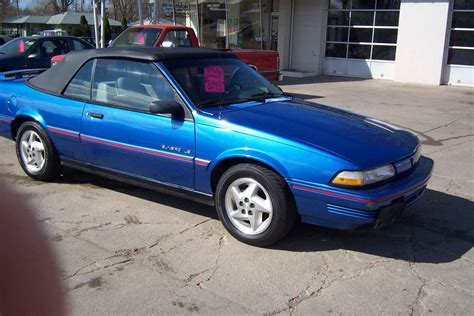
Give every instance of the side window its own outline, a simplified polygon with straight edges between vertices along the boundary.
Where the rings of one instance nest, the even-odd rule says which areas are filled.
[[[165,37],[161,46],[166,47],[191,47],[191,43],[188,31],[184,30],[174,30],[172,31],[168,31]]]
[[[148,112],[151,103],[155,101],[170,100],[174,100],[176,97],[173,89],[164,77],[153,64],[128,60],[112,59],[98,59],[96,63],[94,81],[92,85],[92,100],[113,105],[136,110]]]
[[[66,96],[72,97],[80,99],[89,100],[90,98],[91,84],[91,80],[94,60],[90,60],[84,65],[81,68],[76,74],[66,88],[63,93]]]
[[[91,47],[85,45],[85,44],[80,41],[76,40],[72,40],[74,48],[74,50],[78,50],[87,49]]]
[[[69,50],[67,40],[63,39],[55,39],[53,40],[45,40],[39,43],[37,50],[41,57],[52,57],[56,55],[66,54]]]

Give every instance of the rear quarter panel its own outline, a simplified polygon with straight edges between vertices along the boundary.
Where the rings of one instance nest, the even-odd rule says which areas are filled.
[[[11,124],[19,120],[29,120],[38,122],[49,135],[60,155],[73,159],[80,160],[84,160],[83,150],[80,146],[79,132],[84,104],[83,102],[52,95],[36,90],[28,86],[22,81],[0,82],[0,116],[13,120],[8,125],[3,124],[0,131],[1,136],[12,138],[11,131]]]

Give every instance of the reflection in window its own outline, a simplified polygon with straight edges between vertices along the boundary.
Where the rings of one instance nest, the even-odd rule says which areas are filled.
[[[391,11],[385,12],[381,11],[377,11],[376,16],[375,25],[378,26],[398,26],[399,16],[399,12]]]
[[[326,46],[326,57],[346,58],[347,48],[347,44],[327,43]]]
[[[352,28],[350,31],[350,42],[356,42],[354,43],[361,42],[372,42],[372,33],[373,29],[371,28]]]
[[[71,81],[68,85],[63,94],[67,96],[79,99],[88,100],[90,99],[92,70],[94,61],[90,60],[79,70]]]
[[[329,4],[329,8],[332,9],[349,9],[350,7],[350,0],[330,0]]]
[[[474,22],[473,13],[471,12],[455,12],[457,11],[453,12],[452,21],[452,27],[455,28],[474,28]]]
[[[373,46],[372,59],[375,60],[388,60],[393,61],[395,60],[396,50],[396,46],[379,46],[375,45]]]
[[[466,31],[453,30],[451,33],[450,42],[450,46],[459,46],[470,47],[474,47],[474,31]]]
[[[375,9],[375,0],[352,0],[352,9]]]
[[[454,0],[454,10],[474,10],[474,1],[470,0]]]
[[[374,32],[374,42],[379,43],[389,43],[396,44],[397,42],[397,36],[398,30],[396,29],[375,29]]]
[[[148,112],[151,103],[156,101],[167,100],[174,100],[175,96],[173,89],[167,81],[156,68],[153,64],[128,60],[102,59],[98,59],[96,64],[94,76],[94,81],[92,85],[92,100],[103,103],[145,112]]]
[[[348,26],[349,24],[349,12],[345,11],[329,11],[328,16],[328,25],[335,25]]]
[[[348,58],[361,59],[370,59],[371,46],[369,45],[350,44],[349,47],[348,54]]]
[[[191,43],[188,31],[184,30],[174,30],[172,31],[168,31],[163,41],[162,46],[173,47],[191,47]]]
[[[347,42],[348,38],[348,34],[349,28],[345,27],[328,27],[327,32],[327,41],[340,42]]]
[[[383,9],[394,9],[399,10],[400,8],[400,0],[377,0],[377,3],[376,8],[380,10]]]
[[[474,50],[470,49],[451,49],[453,48],[449,49],[448,60],[448,64],[474,66]]]
[[[352,11],[351,13],[351,17],[350,24],[353,25],[357,25],[372,26],[373,24],[374,15],[374,11]]]

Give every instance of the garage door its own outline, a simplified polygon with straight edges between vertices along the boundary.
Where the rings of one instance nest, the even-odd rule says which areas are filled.
[[[323,64],[323,73],[333,75],[344,75],[371,78],[378,78],[393,79],[394,65],[397,43],[400,4],[400,0],[330,0],[328,9],[327,30],[325,48],[325,56]]]
[[[448,58],[444,73],[444,82],[448,84],[474,86],[474,0],[455,0],[452,11],[449,47],[448,52]]]

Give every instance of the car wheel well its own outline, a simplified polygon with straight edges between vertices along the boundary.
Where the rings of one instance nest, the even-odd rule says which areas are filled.
[[[213,170],[211,178],[211,185],[213,193],[215,193],[218,183],[220,179],[225,172],[225,171],[234,166],[239,164],[248,163],[260,166],[268,169],[272,171],[281,176],[279,172],[272,167],[266,164],[254,159],[248,158],[229,158],[219,162]]]
[[[30,121],[37,122],[33,118],[25,116],[17,116],[11,124],[11,133],[12,139],[16,139],[16,135],[17,137],[18,130],[22,124],[28,121]]]

